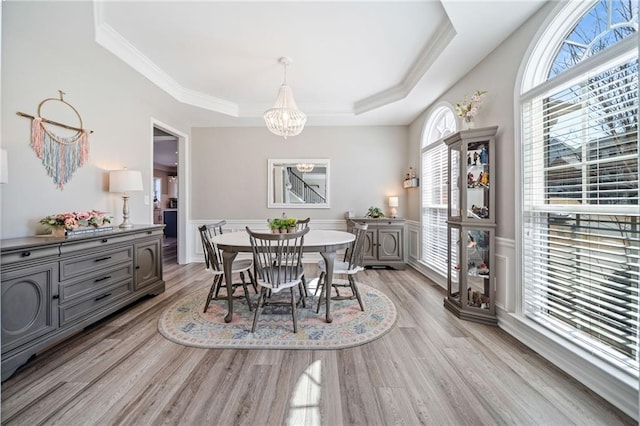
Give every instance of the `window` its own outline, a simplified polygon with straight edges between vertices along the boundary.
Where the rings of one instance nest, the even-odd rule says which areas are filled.
[[[567,28],[566,35],[552,44],[538,42],[529,63],[536,64],[536,50],[541,58],[555,45],[555,55],[548,56],[547,73],[534,73],[547,76],[527,81],[525,72],[524,92],[521,99],[523,129],[522,164],[522,257],[523,311],[526,316],[614,365],[638,373],[638,289],[640,261],[640,207],[638,191],[638,73],[638,6],[636,1],[610,1],[568,3],[565,9],[586,8],[574,21],[558,19]]]
[[[440,106],[432,113],[427,123],[423,144],[422,155],[422,250],[421,260],[424,264],[436,273],[446,277],[448,252],[447,243],[447,146],[441,141],[444,137],[456,131],[456,122],[454,114],[451,108],[447,106]]]

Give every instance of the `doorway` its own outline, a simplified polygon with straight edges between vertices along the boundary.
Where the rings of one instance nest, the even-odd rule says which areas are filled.
[[[185,201],[180,192],[180,149],[180,136],[154,122],[153,127],[153,179],[152,183],[153,217],[154,224],[165,224],[163,243],[163,262],[168,263],[180,263],[181,248],[184,247],[184,235],[179,231],[185,227],[180,226],[180,221],[185,216],[180,214],[180,204]]]

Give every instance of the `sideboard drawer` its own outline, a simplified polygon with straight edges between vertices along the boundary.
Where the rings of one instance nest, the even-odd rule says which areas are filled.
[[[116,267],[101,271],[97,273],[72,282],[60,283],[60,303],[63,304],[88,294],[97,293],[114,284],[133,277],[133,265],[129,263]]]
[[[90,273],[123,263],[124,262],[133,262],[133,246],[129,246],[107,251],[102,251],[86,256],[67,259],[60,262],[60,281],[62,281],[82,275]]]
[[[74,304],[60,306],[60,326],[63,326],[86,315],[93,314],[101,307],[106,306],[112,303],[116,300],[133,292],[133,281],[130,279],[113,286],[104,288],[90,297],[81,302]]]
[[[58,246],[51,246],[34,249],[32,248],[27,248],[23,250],[17,250],[9,252],[3,252],[1,259],[2,265],[5,266],[17,262],[22,262],[50,257],[58,257],[60,250]]]
[[[70,254],[83,252],[96,249],[108,249],[112,246],[123,244],[133,241],[140,237],[139,235],[132,235],[130,234],[120,235],[109,233],[105,233],[97,237],[93,237],[84,241],[74,241],[74,237],[69,238],[62,243],[60,250],[61,254]]]

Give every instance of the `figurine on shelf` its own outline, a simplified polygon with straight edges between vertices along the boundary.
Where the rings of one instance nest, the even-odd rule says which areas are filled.
[[[483,145],[481,149],[480,156],[480,163],[484,165],[485,164],[487,164],[487,151],[485,146]]]
[[[471,153],[469,153],[467,157],[467,165],[470,166],[472,165]]]
[[[474,152],[473,157],[473,164],[474,166],[477,165],[477,162],[480,156],[479,155],[476,150],[476,152]]]
[[[409,177],[410,179],[414,179],[416,177],[415,172],[412,166],[411,168],[410,166],[409,171]]]
[[[476,270],[478,275],[487,276],[489,275],[489,270],[488,266],[484,263],[480,263],[482,264],[478,265]]]
[[[489,172],[483,172],[485,173],[481,173],[481,178],[479,178],[480,184],[483,186],[488,187],[489,185]]]
[[[467,186],[469,187],[473,187],[474,185],[474,178],[473,173],[469,172],[467,178],[468,179]]]
[[[481,185],[481,181],[482,181],[484,174],[484,172],[480,172],[480,173],[477,180],[475,185],[476,187]]]
[[[472,205],[471,210],[472,214],[477,218],[481,219],[488,218],[489,216],[489,212],[487,207],[485,206],[479,207],[475,205]]]

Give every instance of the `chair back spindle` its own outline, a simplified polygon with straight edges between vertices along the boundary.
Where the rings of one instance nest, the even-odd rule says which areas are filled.
[[[308,227],[302,230],[294,233],[278,234],[253,232],[247,227],[247,232],[249,233],[251,245],[259,283],[262,282],[267,284],[271,288],[276,290],[281,286],[295,281],[299,281],[302,270],[302,264],[301,259],[304,242],[304,235],[309,231]]]
[[[360,270],[364,269],[364,255],[363,250],[368,224],[353,222],[351,232],[355,235],[355,239],[352,245],[345,252],[344,262],[348,263],[348,270],[354,270],[359,268]]]

